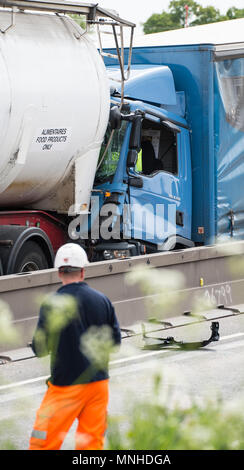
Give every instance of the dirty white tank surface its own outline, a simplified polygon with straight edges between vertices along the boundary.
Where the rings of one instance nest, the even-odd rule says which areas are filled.
[[[69,17],[61,17],[51,14],[18,12],[16,16],[15,25],[4,33],[0,33],[0,208],[24,207],[62,212],[68,212],[73,205],[73,213],[86,211],[95,174],[100,147],[107,126],[109,111],[109,86],[103,62],[91,40]],[[11,12],[0,10],[0,29],[5,30],[11,23]]]

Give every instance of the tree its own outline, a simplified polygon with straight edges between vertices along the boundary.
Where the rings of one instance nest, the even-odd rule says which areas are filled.
[[[195,14],[196,18],[191,24],[191,26],[192,26],[211,23],[222,21],[227,19],[225,16],[221,15],[219,10],[214,8],[213,6],[201,7],[203,6],[199,5],[196,10]]]
[[[144,24],[143,30],[145,34],[155,33],[158,32],[181,28],[185,26],[186,3],[188,7],[188,19],[193,18],[198,5],[194,0],[172,0],[169,5],[169,12],[164,11],[160,14],[153,14]]]
[[[216,22],[244,17],[244,9],[239,9],[235,7],[230,7],[225,15],[221,15],[220,11],[211,5],[206,7],[204,7],[193,0],[171,0],[169,7],[169,11],[164,11],[160,14],[155,13],[149,17],[143,26],[144,33],[147,34],[182,28],[185,26],[186,14],[186,6],[188,6],[188,26],[192,26]]]
[[[244,17],[244,9],[239,9],[235,7],[230,7],[232,8],[229,8],[226,15],[229,20],[235,19],[242,18]]]
[[[144,24],[143,29],[145,34],[148,34],[155,33],[168,30],[172,30],[177,29],[182,27],[179,23],[175,22],[171,14],[167,12],[164,11],[160,14],[153,14]]]
[[[175,23],[179,24],[179,27],[185,27],[186,11],[186,5],[188,8],[188,21],[189,23],[191,19],[195,17],[196,12],[199,6],[194,0],[171,0],[170,4],[169,5],[169,12],[173,19]]]

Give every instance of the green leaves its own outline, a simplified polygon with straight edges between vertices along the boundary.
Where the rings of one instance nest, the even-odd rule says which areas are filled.
[[[17,331],[13,324],[13,317],[9,307],[6,303],[0,300],[0,344],[9,345],[17,345],[18,343],[19,336]]]
[[[132,399],[130,398],[131,407],[126,418],[127,426],[123,421],[122,417],[117,416],[110,419],[110,423],[108,429],[108,446],[109,450],[124,450],[128,449],[135,450],[159,450],[163,449],[172,450],[242,450],[244,447],[244,416],[242,404],[235,408],[229,409],[219,400],[211,401],[206,399],[201,405],[194,403],[187,407],[183,407],[175,403],[173,408],[164,403],[160,399],[158,376],[155,376],[155,381],[150,401],[138,401],[137,396],[131,404]]]
[[[60,336],[63,330],[76,318],[78,318],[77,303],[74,297],[67,295],[52,295],[54,296],[49,296],[43,301],[42,306],[44,322],[43,326],[38,326],[34,336],[34,340],[35,350],[38,357],[42,357],[52,352],[53,358],[56,356]]]
[[[156,33],[164,31],[178,29],[182,27],[179,22],[175,21],[174,17],[168,12],[164,11],[160,14],[155,14],[151,15],[149,19],[145,22],[143,26],[143,30],[145,34],[149,34]]]
[[[70,15],[71,17],[81,28],[85,30],[86,28],[86,20],[85,16],[79,15],[77,14],[74,14]]]
[[[144,33],[148,34],[182,28],[186,25],[186,6],[188,6],[187,26],[192,26],[222,21],[244,17],[244,9],[239,9],[233,6],[234,7],[229,8],[226,14],[222,15],[218,9],[211,5],[204,7],[193,0],[172,0],[169,5],[169,11],[163,11],[160,14],[156,13],[150,16],[143,26]]]
[[[114,348],[114,342],[112,336],[112,329],[108,326],[105,325],[100,327],[92,326],[82,335],[81,340],[81,349],[82,353],[86,356],[96,370],[101,370],[108,366],[109,358],[110,354]]]
[[[179,300],[179,291],[184,287],[185,281],[184,276],[179,271],[171,269],[161,269],[141,267],[139,267],[132,270],[126,277],[126,282],[130,285],[138,285],[145,296],[145,301],[148,313],[148,317],[154,317],[157,319],[161,319],[166,315],[164,314],[175,307]]]
[[[235,19],[242,18],[244,17],[244,7],[243,9],[239,9],[233,6],[234,7],[229,8],[226,15],[229,20]]]
[[[56,334],[64,329],[74,318],[78,316],[77,309],[77,304],[73,296],[65,295],[60,296],[52,296],[43,303],[43,307],[46,313],[46,328],[49,334]]]

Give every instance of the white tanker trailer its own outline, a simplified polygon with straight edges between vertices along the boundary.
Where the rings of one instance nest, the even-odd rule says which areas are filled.
[[[134,25],[95,5],[78,3],[16,0],[18,1],[0,1],[0,203],[0,270],[1,274],[47,268],[52,266],[53,255],[59,246],[67,240],[67,224],[63,214],[73,214],[88,213],[91,192],[100,150],[109,119],[110,102],[109,83],[103,61],[88,32],[81,29],[69,15],[73,13],[85,15],[88,24],[109,21],[111,25],[130,26],[133,31]]]
[[[61,18],[55,14],[25,13],[18,11],[15,15],[15,25],[4,34],[0,34],[0,89],[1,96],[0,119],[0,207],[29,207],[66,213],[71,205],[75,205],[79,214],[80,208],[88,205],[100,148],[108,121],[110,102],[108,81],[103,62],[89,36],[85,34],[79,37],[77,25],[68,15]],[[10,23],[12,12],[0,11],[0,29],[5,30]]]
[[[100,148],[108,121],[110,102],[108,81],[103,62],[87,33],[77,39],[77,26],[69,16],[60,17],[52,14],[16,12],[15,25],[4,34],[0,34],[0,91],[1,95],[0,118],[0,207],[25,207],[62,212],[67,212],[71,205],[77,206],[76,211],[88,205]],[[7,11],[0,11],[1,30],[6,29],[11,19],[11,13]]]

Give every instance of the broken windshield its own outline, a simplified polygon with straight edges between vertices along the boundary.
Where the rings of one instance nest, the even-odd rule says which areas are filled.
[[[112,132],[110,124],[108,126],[101,149],[98,164],[98,169],[96,173],[95,182],[96,184],[100,184],[108,181],[112,181],[113,178],[117,169],[118,164],[125,134],[127,123],[123,120],[120,129],[115,129],[113,135],[112,140],[103,159],[103,155],[107,145]]]

